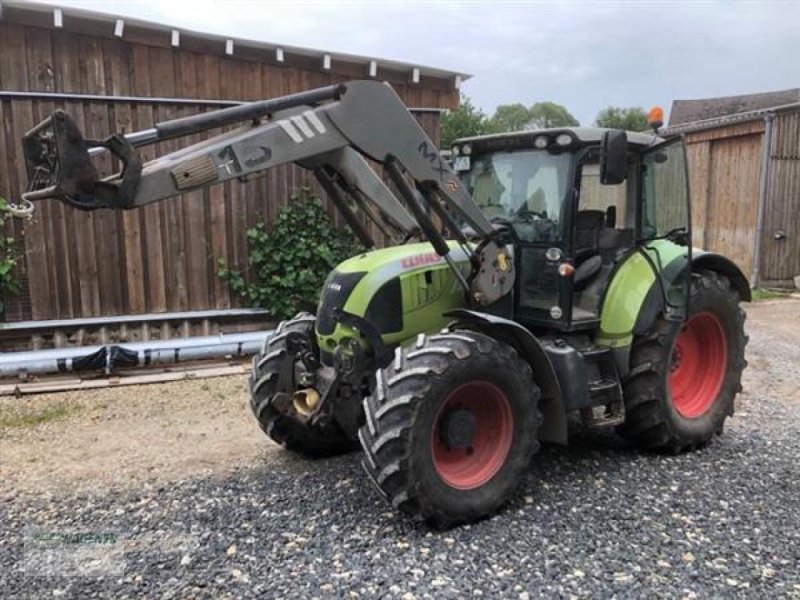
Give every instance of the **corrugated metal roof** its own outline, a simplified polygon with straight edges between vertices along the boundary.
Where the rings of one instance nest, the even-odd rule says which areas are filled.
[[[671,107],[669,126],[672,127],[680,125],[751,112],[800,102],[800,88],[769,92],[713,98],[686,100],[674,100]]]
[[[219,43],[222,49],[226,49],[231,42],[233,52],[238,47],[242,47],[267,50],[273,53],[279,49],[288,54],[318,58],[322,61],[324,56],[329,56],[331,61],[363,65],[367,69],[373,60],[381,67],[398,71],[407,71],[411,74],[417,68],[420,75],[442,79],[455,80],[456,87],[462,82],[472,77],[470,74],[434,67],[376,57],[365,56],[256,40],[252,40],[189,30],[164,24],[80,8],[66,7],[24,0],[0,0],[0,19],[3,19],[3,8],[29,11],[35,13],[52,13],[54,22],[64,23],[64,17],[75,17],[108,25],[108,35],[113,35],[118,21],[156,32],[163,32],[169,39],[177,30],[179,43],[185,38],[191,38]]]
[[[750,121],[762,119],[768,114],[773,113],[791,110],[800,110],[800,102],[792,103],[728,115],[722,117],[706,119],[696,121],[663,128],[659,131],[660,134],[666,136],[717,128]]]

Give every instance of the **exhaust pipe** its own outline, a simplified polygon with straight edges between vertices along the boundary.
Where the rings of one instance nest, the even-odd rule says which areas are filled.
[[[296,412],[302,416],[307,418],[311,416],[319,405],[320,401],[320,394],[313,388],[306,388],[295,392],[292,396],[292,403]]]

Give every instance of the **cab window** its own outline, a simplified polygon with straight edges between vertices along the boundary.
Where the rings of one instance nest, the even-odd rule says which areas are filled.
[[[543,150],[524,150],[512,152],[500,152],[474,158],[470,171],[460,174],[467,189],[489,219],[502,219],[510,222],[521,240],[531,242],[554,242],[560,239],[559,225],[562,220],[562,209],[568,182],[570,163],[570,154],[552,154]]]

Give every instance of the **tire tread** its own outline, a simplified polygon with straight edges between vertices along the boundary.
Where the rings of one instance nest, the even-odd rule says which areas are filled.
[[[519,358],[514,349],[487,336],[469,331],[461,330],[428,336],[421,334],[407,346],[399,348],[392,363],[376,373],[376,386],[373,394],[364,400],[366,423],[358,433],[364,454],[362,465],[372,482],[395,508],[417,519],[423,519],[439,527],[447,527],[479,518],[483,514],[459,515],[449,514],[433,504],[416,483],[410,460],[411,431],[434,380],[448,376],[448,371],[458,363],[478,354],[497,355],[516,364],[518,369],[532,380],[532,372],[528,363]],[[538,408],[539,390],[533,383],[532,397],[535,428],[541,424],[542,418]],[[497,509],[507,498],[498,498],[490,513]],[[538,441],[525,460],[529,461],[538,448]]]

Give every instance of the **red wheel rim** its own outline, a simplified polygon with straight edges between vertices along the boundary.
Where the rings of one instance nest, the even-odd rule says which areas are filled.
[[[727,348],[725,332],[719,319],[711,313],[705,312],[692,317],[676,340],[673,349],[669,381],[669,386],[673,405],[679,414],[686,418],[696,418],[705,414],[715,402],[723,383],[727,364]]]
[[[502,467],[511,448],[513,437],[513,417],[510,405],[504,392],[495,385],[485,381],[474,381],[462,385],[451,392],[440,409],[433,426],[431,438],[433,462],[437,473],[446,484],[454,488],[465,490],[478,488],[488,482]],[[474,434],[468,447],[448,448],[441,431],[442,424],[449,414],[456,410],[469,412],[474,420]]]

